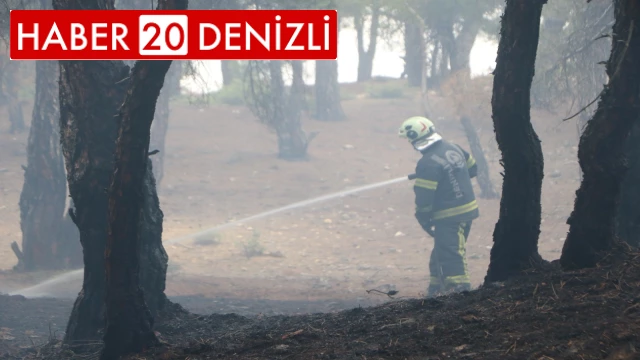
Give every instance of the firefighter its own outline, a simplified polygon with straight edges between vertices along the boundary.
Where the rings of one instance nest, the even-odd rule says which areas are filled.
[[[436,131],[433,123],[425,117],[411,117],[403,122],[399,130],[399,136],[408,140],[416,150],[422,153],[422,157],[417,163],[414,188],[416,209],[415,217],[422,228],[434,238],[434,246],[429,263],[430,279],[427,296],[433,296],[444,293],[470,290],[471,286],[466,259],[466,243],[473,220],[479,217],[479,211],[470,178],[476,177],[477,169],[474,158],[460,147],[443,139]]]

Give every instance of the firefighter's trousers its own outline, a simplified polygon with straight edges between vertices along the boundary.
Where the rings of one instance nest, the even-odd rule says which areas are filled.
[[[463,222],[434,221],[435,231],[434,247],[431,255],[429,267],[430,271],[430,282],[427,296],[433,296],[453,291],[457,291],[470,290],[470,278],[467,267],[466,254],[466,243],[471,227],[471,221]]]

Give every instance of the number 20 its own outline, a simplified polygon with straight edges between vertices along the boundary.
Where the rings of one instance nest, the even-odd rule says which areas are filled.
[[[184,44],[185,38],[184,33],[184,29],[178,24],[174,22],[169,24],[165,30],[164,41],[166,45],[170,50],[175,51],[179,49]],[[144,46],[143,50],[161,50],[161,46],[155,43],[160,35],[161,30],[159,25],[155,23],[148,23],[144,26],[143,31],[147,32],[150,28],[154,29],[154,33],[152,37],[148,43]],[[172,29],[177,28],[179,32],[179,37],[178,42],[175,46],[171,41],[170,34]]]

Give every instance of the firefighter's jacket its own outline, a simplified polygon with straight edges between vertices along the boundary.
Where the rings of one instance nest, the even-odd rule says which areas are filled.
[[[414,186],[416,209],[416,216],[421,224],[444,220],[456,222],[469,221],[479,217],[479,212],[471,181],[477,174],[477,166],[473,157],[457,145],[441,140],[422,152],[423,156],[419,161],[416,168],[416,178]]]

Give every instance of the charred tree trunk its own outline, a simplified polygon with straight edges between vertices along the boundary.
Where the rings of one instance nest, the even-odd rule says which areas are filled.
[[[24,132],[26,129],[21,101],[18,96],[20,86],[19,82],[20,74],[20,61],[9,60],[4,72],[5,92],[7,99],[7,103],[8,115],[10,123],[10,133],[15,134]]]
[[[79,342],[100,340],[105,323],[104,313],[105,285],[105,253],[108,223],[108,204],[106,190],[109,186],[114,167],[113,162],[118,125],[114,118],[118,113],[129,85],[129,68],[121,61],[60,61],[60,113],[61,141],[70,193],[75,207],[69,211],[80,232],[80,242],[83,248],[84,272],[83,286],[73,307],[64,340],[68,344]],[[149,309],[153,315],[165,305],[166,299],[164,294],[167,258],[160,236],[162,231],[162,214],[159,208],[153,178],[144,182],[145,207],[140,225],[142,234],[140,280]],[[54,9],[113,9],[113,0],[53,0]],[[147,176],[153,177],[152,172],[147,172]]]
[[[422,76],[426,76],[423,72],[423,65],[426,61],[425,56],[425,50],[423,46],[424,42],[424,35],[420,30],[420,26],[412,22],[406,21],[404,27],[405,63],[405,70],[407,77],[409,86],[414,87],[421,87]]]
[[[144,199],[140,225],[140,284],[145,296],[145,300],[148,308],[154,318],[169,302],[165,294],[166,282],[166,276],[169,259],[162,242],[163,220],[163,213],[161,209],[157,192],[156,182],[153,175],[153,168],[151,158],[147,162],[148,167],[144,177],[143,189]]]
[[[157,103],[155,111],[155,118],[152,125],[151,136],[150,149],[158,152],[149,158],[153,165],[154,178],[157,184],[161,183],[164,173],[164,167],[166,134],[168,130],[170,114],[170,103],[171,95],[169,89],[163,88],[157,100]],[[170,73],[167,76],[167,83],[170,83]]]
[[[82,266],[82,255],[77,230],[65,223],[71,220],[64,216],[67,187],[62,154],[60,148],[58,93],[58,63],[54,61],[36,61],[36,91],[27,150],[27,165],[24,176],[24,183],[20,199],[20,206],[23,260],[18,263],[17,269],[27,271],[61,269]]]
[[[104,256],[107,233],[107,190],[113,170],[113,158],[117,127],[114,117],[122,103],[127,86],[128,67],[121,61],[60,61],[60,74],[59,87],[61,143],[66,167],[69,190],[74,206],[69,212],[80,233],[80,242],[83,249],[84,271],[83,286],[75,302],[67,327],[64,341],[68,344],[100,339],[100,333],[104,326],[105,275]],[[53,0],[53,8],[57,10],[86,9],[113,9],[113,0]]]
[[[309,110],[306,95],[306,86],[304,80],[303,61],[291,61],[292,73],[292,80],[290,101],[292,106],[298,109],[294,109],[294,111],[300,112]]]
[[[152,124],[150,149],[160,151],[150,159],[153,163],[154,176],[156,183],[160,184],[163,178],[164,172],[165,147],[166,137],[169,125],[170,113],[170,103],[173,97],[180,94],[180,81],[182,77],[182,61],[173,61],[166,79],[166,86],[163,87],[158,98],[155,113],[155,118]]]
[[[67,170],[70,194],[73,200],[74,209],[70,209],[70,213],[80,232],[80,243],[82,244],[85,264],[83,286],[72,311],[65,336],[65,342],[72,343],[76,341],[95,340],[100,338],[99,333],[104,327],[104,298],[105,280],[104,255],[107,233],[107,190],[113,168],[113,157],[117,124],[114,117],[124,98],[127,82],[123,81],[128,75],[128,68],[121,61],[60,61],[60,123],[62,137],[61,141]],[[71,8],[81,8],[68,6],[69,1],[59,0],[53,3],[56,9]]]
[[[636,123],[631,132],[626,147],[626,153],[628,157],[628,171],[622,182],[620,192],[620,203],[617,210],[616,227],[617,225],[617,235],[619,239],[634,247],[640,247],[640,185],[640,152],[640,123]]]
[[[296,95],[290,94],[287,100],[282,71],[282,61],[269,61],[270,89],[273,100],[274,111],[273,115],[275,128],[278,138],[279,158],[287,160],[302,160],[307,158],[307,149],[309,142],[306,135],[301,127],[299,105],[291,106],[292,102],[289,100]]]
[[[357,35],[357,43],[359,60],[358,61],[358,66],[357,81],[360,82],[368,81],[372,78],[373,62],[376,50],[379,27],[380,5],[378,0],[373,0],[371,6],[371,24],[369,34],[369,40],[368,49],[365,49],[364,38],[364,16],[360,15],[354,17],[354,25]]]
[[[315,93],[316,111],[315,118],[322,121],[342,121],[346,119],[346,116],[341,105],[340,90],[338,80],[338,70],[337,61],[333,60],[316,60],[315,79]]]
[[[471,149],[473,157],[475,158],[477,167],[477,180],[481,190],[480,198],[489,199],[496,199],[500,197],[498,193],[496,192],[491,180],[490,175],[489,168],[479,139],[476,130],[473,126],[470,119],[463,116],[460,120],[463,127]]]
[[[494,79],[492,103],[493,118],[497,142],[502,154],[502,164],[504,168],[504,177],[499,218],[493,234],[494,244],[491,253],[490,263],[485,282],[503,281],[511,275],[531,266],[542,263],[542,259],[538,252],[538,237],[540,232],[541,214],[541,191],[543,176],[543,156],[540,141],[530,122],[530,92],[535,65],[539,34],[541,12],[546,0],[507,0],[501,23],[500,39]]]
[[[614,0],[615,16],[611,54],[606,66],[606,70],[609,80],[601,95],[597,111],[587,125],[580,139],[578,158],[583,174],[581,185],[577,191],[574,209],[567,222],[570,226],[560,260],[563,267],[567,269],[590,267],[595,266],[602,256],[612,249],[615,240],[615,217],[618,206],[621,184],[627,172],[627,157],[625,143],[634,125],[640,118],[640,66],[640,3],[636,0]]]
[[[221,70],[223,82],[223,86],[227,86],[231,84],[233,82],[234,78],[231,64],[232,60],[221,60]]]
[[[140,223],[143,217],[145,198],[144,184],[147,170],[151,128],[157,99],[163,86],[165,76],[169,69],[172,61],[141,61],[136,63],[131,74],[131,85],[119,114],[120,128],[116,147],[114,176],[109,191],[109,227],[106,251],[106,312],[107,324],[104,338],[105,347],[101,358],[105,360],[114,359],[126,354],[138,352],[157,344],[158,340],[152,330],[153,318],[146,304],[140,282],[140,251],[143,235]],[[184,9],[187,4],[187,0],[175,0]]]

